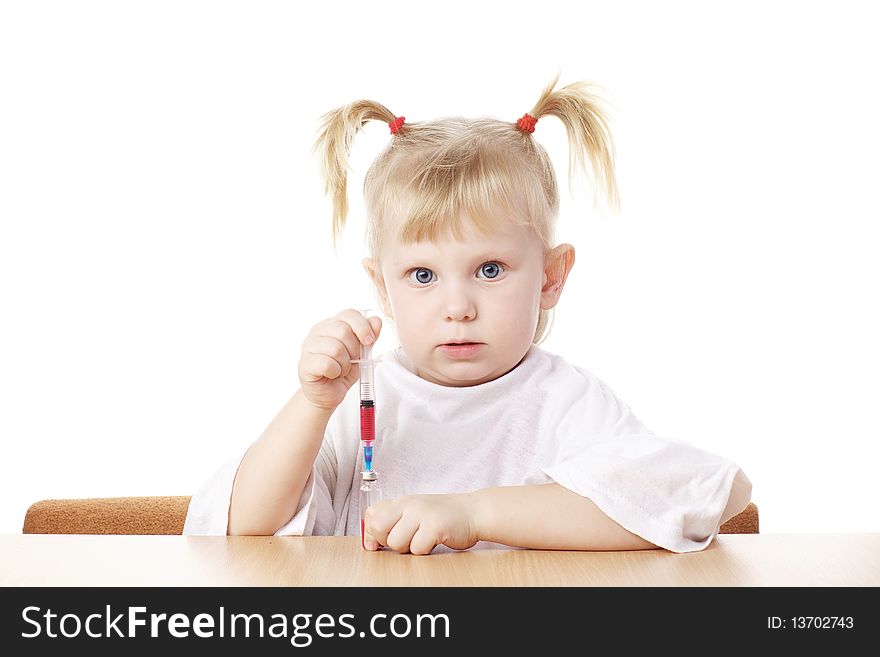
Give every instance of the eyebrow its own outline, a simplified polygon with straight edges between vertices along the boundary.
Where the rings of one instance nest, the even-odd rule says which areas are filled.
[[[480,252],[471,259],[483,262],[489,262],[498,260],[507,261],[514,259],[516,256],[515,251],[502,248],[490,250]],[[390,262],[391,267],[396,268],[411,266],[420,261],[428,261],[432,258],[429,256],[413,256],[411,257],[406,257],[400,260]]]

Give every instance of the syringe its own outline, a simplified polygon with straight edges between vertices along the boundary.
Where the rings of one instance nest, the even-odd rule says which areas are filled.
[[[374,384],[374,365],[382,359],[374,360],[372,356],[372,346],[360,344],[360,358],[350,361],[359,365],[361,446],[363,447],[364,459],[364,470],[370,473],[373,469],[373,445],[375,438],[375,407]],[[362,311],[366,317],[367,311]]]

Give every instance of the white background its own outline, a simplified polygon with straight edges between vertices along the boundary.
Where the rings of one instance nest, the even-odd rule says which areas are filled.
[[[255,440],[298,386],[296,370],[301,343],[312,324],[345,308],[376,305],[359,261],[364,256],[362,180],[369,163],[390,140],[387,125],[373,122],[354,142],[350,222],[336,255],[331,243],[331,212],[311,149],[321,113],[357,99],[372,98],[414,122],[455,114],[516,119],[530,109],[559,68],[562,84],[585,79],[601,83],[612,103],[622,207],[618,217],[593,208],[588,183],[568,188],[565,128],[552,117],[539,122],[535,135],[555,160],[562,198],[558,238],[576,245],[577,259],[545,347],[605,379],[655,433],[688,441],[737,461],[752,480],[763,532],[880,532],[877,489],[878,431],[878,194],[878,41],[869,3],[742,2],[732,4],[539,2],[347,3],[153,2],[5,2],[0,7],[0,533],[19,533],[27,506],[39,499],[192,494],[221,464]],[[377,351],[397,346],[392,333],[384,332]]]

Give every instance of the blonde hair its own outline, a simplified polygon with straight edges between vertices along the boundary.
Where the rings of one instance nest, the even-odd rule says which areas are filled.
[[[489,118],[447,117],[430,121],[403,123],[368,169],[363,186],[367,215],[367,245],[371,256],[378,262],[385,230],[397,224],[402,244],[434,239],[448,232],[461,240],[463,213],[484,232],[490,232],[501,220],[532,227],[548,251],[553,246],[555,223],[559,209],[556,177],[547,151],[516,122]],[[595,83],[576,82],[554,90],[560,76],[558,72],[529,113],[536,121],[549,114],[560,119],[567,130],[570,145],[569,170],[570,191],[575,168],[580,168],[589,178],[584,155],[589,159],[598,198],[603,189],[611,210],[620,208],[614,169],[614,145]],[[391,124],[397,117],[383,105],[371,100],[359,100],[324,114],[314,151],[319,155],[326,193],[333,199],[333,247],[343,229],[348,212],[347,183],[348,159],[355,134],[371,119]],[[541,309],[533,342],[540,343],[546,336],[550,322],[550,312]]]

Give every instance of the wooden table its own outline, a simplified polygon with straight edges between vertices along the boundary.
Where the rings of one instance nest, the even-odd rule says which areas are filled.
[[[513,549],[477,550],[421,556],[403,555],[391,551],[369,552],[362,550],[357,537],[214,537],[86,535],[0,535],[0,586],[519,586],[880,586],[880,533],[859,534],[795,534],[721,535],[702,552],[677,554],[662,550],[611,552],[538,551]]]

